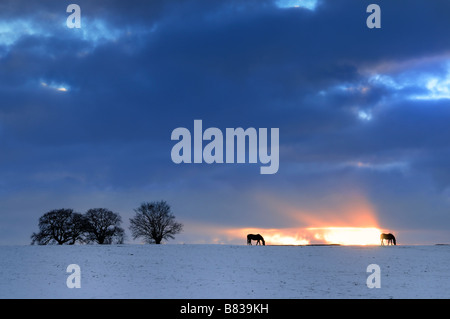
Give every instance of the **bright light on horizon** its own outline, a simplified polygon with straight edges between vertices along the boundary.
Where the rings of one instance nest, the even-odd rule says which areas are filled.
[[[322,227],[318,228],[306,228],[315,234],[314,237],[319,240],[322,240],[329,244],[352,245],[376,245],[380,244],[380,235],[382,232],[381,230],[375,227]]]
[[[197,221],[192,227],[192,232],[199,233],[207,232],[209,238],[214,238],[214,242],[221,243],[246,244],[246,234],[259,234],[263,236],[267,245],[302,245],[325,244],[356,245],[380,245],[380,234],[385,231],[379,227],[376,210],[363,192],[350,192],[323,197],[319,204],[315,205],[314,210],[303,209],[294,203],[290,203],[283,199],[267,193],[256,192],[253,199],[259,204],[271,210],[282,221],[289,221],[289,227],[279,228],[247,227],[227,227],[209,224],[199,225]]]
[[[233,239],[242,238],[243,242],[247,234],[261,234],[264,238],[267,245],[299,245],[322,244],[355,245],[380,245],[380,235],[383,231],[376,227],[309,227],[307,228],[264,229],[262,228],[247,228],[229,229],[224,231],[227,235],[229,239]]]

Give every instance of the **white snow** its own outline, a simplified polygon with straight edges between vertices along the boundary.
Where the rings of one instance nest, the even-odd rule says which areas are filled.
[[[111,246],[89,245],[61,246],[0,246],[0,298],[154,298],[209,299],[262,298],[266,299],[297,298],[450,298],[450,246],[391,246],[387,247],[371,246],[262,246],[228,245],[115,245]],[[69,264],[78,264],[81,270],[81,288],[67,288],[66,281],[69,275],[65,270]],[[381,270],[380,279],[381,288],[368,288],[366,282],[369,275],[366,268],[371,264],[378,264]]]

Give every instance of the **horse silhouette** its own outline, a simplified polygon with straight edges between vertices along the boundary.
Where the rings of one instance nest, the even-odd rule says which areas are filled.
[[[261,241],[263,246],[264,244],[265,246],[265,241],[263,237],[259,234],[248,234],[247,237],[247,245],[252,245],[251,241],[253,240],[257,240],[256,245],[261,245]]]
[[[387,240],[387,245],[391,244],[392,245],[396,245],[396,239],[394,235],[390,233],[387,234],[383,233],[380,236],[381,245],[384,245],[384,240]]]

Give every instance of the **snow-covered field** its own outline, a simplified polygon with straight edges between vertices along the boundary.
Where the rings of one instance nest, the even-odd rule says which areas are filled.
[[[111,246],[89,245],[65,246],[0,246],[0,298],[182,298],[219,299],[252,298],[277,299],[286,298],[450,298],[450,246],[276,246],[200,245],[170,245],[119,245]],[[72,274],[65,271],[69,264],[77,264],[80,268],[80,288],[67,288],[66,280]],[[367,288],[366,279],[372,274],[366,271],[369,264],[377,264],[380,268],[380,288]]]

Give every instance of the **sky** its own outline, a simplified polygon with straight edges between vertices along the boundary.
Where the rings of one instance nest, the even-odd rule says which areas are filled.
[[[104,207],[120,214],[130,243],[135,243],[128,229],[129,220],[142,202],[166,200],[185,229],[170,243],[220,243],[245,244],[244,234],[258,231],[275,243],[339,242],[326,236],[331,230],[367,228],[394,233],[399,244],[450,243],[450,37],[450,2],[445,0],[373,1],[350,0],[142,1],[37,1],[3,0],[0,5],[0,245],[30,244],[30,235],[38,230],[38,218],[52,209],[67,208],[83,213],[90,208]],[[279,128],[279,168],[275,174],[260,174],[261,163],[174,163],[170,154],[177,141],[170,138],[174,128],[185,127],[194,135],[194,120],[202,120],[203,129],[218,128],[225,134],[227,128]],[[373,2],[381,7],[381,28],[368,29],[366,8]],[[81,28],[68,28],[66,8],[73,2],[81,7]]]

